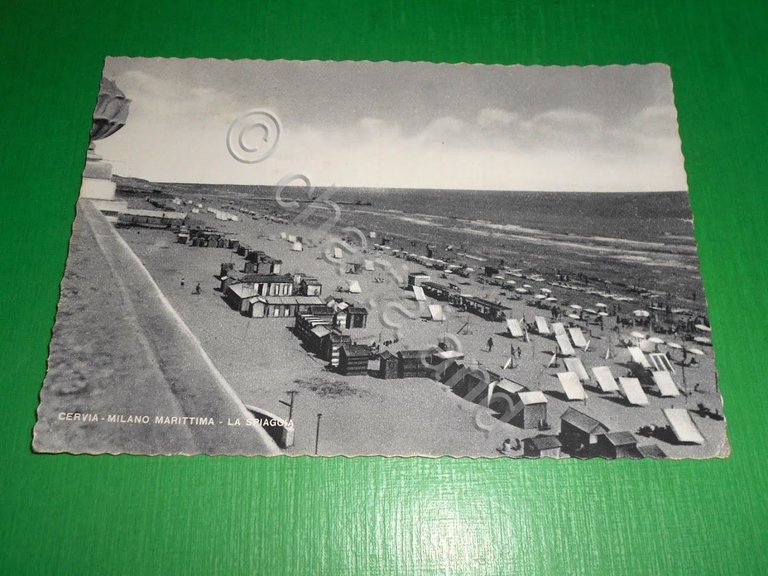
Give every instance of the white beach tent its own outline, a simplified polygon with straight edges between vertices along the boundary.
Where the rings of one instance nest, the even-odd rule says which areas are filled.
[[[618,386],[609,366],[600,366],[591,368],[593,373],[601,390],[604,392],[611,392],[619,390]]]
[[[374,263],[372,260],[366,259],[364,261],[364,269],[367,271],[373,271],[375,270]]]
[[[444,322],[445,318],[442,306],[438,304],[429,305],[429,310],[431,317],[433,321]]]
[[[287,237],[286,233],[284,232],[280,232],[280,235],[281,239],[285,240]]]
[[[576,373],[572,372],[557,373],[558,378],[569,401],[586,400],[586,393]]]
[[[333,252],[333,257],[336,259],[342,259],[343,255],[342,251],[340,247],[334,247]]]
[[[632,378],[620,377],[619,379],[620,385],[629,403],[633,405],[644,406],[650,403],[637,378]]]
[[[556,336],[561,335],[565,336],[566,334],[566,330],[564,325],[565,324],[557,322],[559,323],[552,323],[551,326],[553,332]]]
[[[633,361],[638,364],[645,368],[650,369],[651,365],[647,359],[645,355],[639,347],[627,347]]]
[[[298,251],[303,251],[303,247],[301,242],[293,242],[291,249],[291,251],[295,251],[300,252]]]
[[[357,294],[362,293],[362,291],[359,283],[357,280],[353,280],[349,282],[349,292]]]
[[[579,327],[572,327],[568,330],[575,346],[582,349],[586,350],[588,346],[588,343]]]
[[[296,235],[290,234],[288,235],[287,236],[287,241],[293,243],[297,241]]]
[[[506,321],[508,329],[510,333],[513,338],[524,338],[524,332],[522,328],[519,320],[515,319],[507,319]]]
[[[568,338],[565,334],[556,335],[556,340],[562,354],[566,356],[575,356],[575,352]]]
[[[584,382],[589,380],[589,376],[582,362],[579,358],[574,357],[565,359],[565,364],[569,372],[575,373],[578,377],[580,381]]]
[[[672,378],[671,373],[664,371],[653,371],[653,378],[659,390],[662,397],[676,397],[680,395],[680,392]]]
[[[549,335],[550,333],[549,327],[545,318],[541,316],[536,316],[535,319],[537,330],[540,335]]]
[[[663,410],[665,416],[669,422],[674,434],[680,443],[697,444],[704,444],[705,440],[698,428],[692,419],[688,411],[682,408],[669,408]]]
[[[422,287],[414,285],[412,288],[416,301],[417,301],[421,302],[426,301],[426,297]]]

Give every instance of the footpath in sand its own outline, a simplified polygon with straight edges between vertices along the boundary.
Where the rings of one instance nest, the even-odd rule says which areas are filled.
[[[51,345],[48,371],[43,389],[33,445],[40,452],[168,454],[275,454],[280,452],[264,430],[258,427],[231,428],[226,419],[248,417],[249,413],[208,358],[193,335],[167,301],[135,255],[105,218],[87,200],[79,202]],[[69,420],[67,414],[88,415],[87,419]],[[156,423],[157,416],[167,423]],[[180,418],[192,417],[178,424]]]

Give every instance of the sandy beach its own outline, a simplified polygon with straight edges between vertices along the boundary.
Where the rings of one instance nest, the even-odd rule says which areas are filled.
[[[306,352],[292,330],[294,319],[248,318],[231,309],[217,291],[220,263],[233,262],[241,270],[244,259],[226,248],[195,248],[177,243],[172,231],[125,227],[119,230],[228,381],[245,402],[287,417],[288,390],[297,390],[293,415],[297,439],[289,454],[313,454],[318,414],[321,415],[318,454],[452,455],[499,456],[498,450],[505,438],[522,439],[540,433],[493,420],[486,409],[455,395],[447,386],[426,378],[383,380],[367,376],[346,377],[327,370],[323,361]],[[345,275],[345,267],[322,256],[324,236],[313,228],[242,215],[240,221],[223,222],[204,212],[193,216],[209,226],[228,233],[240,241],[283,261],[283,271],[316,277],[323,283],[323,298],[336,295],[369,308],[368,327],[349,331],[354,341],[364,344],[394,340],[395,332],[381,322],[380,311],[388,302],[399,302],[402,311],[388,316],[401,325],[399,342],[388,347],[392,351],[433,347],[446,335],[457,334],[469,365],[478,365],[533,390],[542,390],[548,401],[549,434],[559,433],[559,416],[571,405],[601,421],[612,431],[636,431],[643,425],[667,425],[662,409],[673,407],[695,410],[700,402],[713,411],[723,413],[710,347],[695,365],[686,366],[684,384],[679,350],[670,350],[677,386],[687,392],[676,398],[663,398],[648,389],[649,406],[631,407],[616,393],[601,393],[593,380],[586,382],[587,402],[568,402],[555,374],[565,370],[562,359],[557,366],[547,367],[556,348],[554,340],[530,333],[529,341],[509,337],[504,323],[488,321],[441,302],[446,316],[445,323],[410,317],[419,309],[412,292],[399,286],[381,269]],[[364,257],[386,262],[405,277],[407,272],[426,271],[434,282],[460,284],[462,292],[507,304],[507,317],[532,321],[536,314],[551,319],[548,311],[534,307],[532,295],[514,301],[502,287],[478,282],[478,277],[445,279],[436,271],[368,247],[366,255],[345,255],[347,261]],[[609,365],[616,377],[626,375],[630,352],[617,341],[634,329],[621,326],[618,335],[613,330],[616,321],[611,315],[602,328],[577,320],[590,342],[589,350],[577,353],[591,376],[591,367]],[[668,456],[698,458],[722,454],[725,450],[709,441],[724,437],[725,422],[690,413],[708,443],[700,446],[681,445],[656,438],[638,437],[639,445],[658,444]],[[548,277],[545,282],[526,281],[534,292],[546,287],[563,307],[575,302],[585,308],[593,307],[601,297],[554,286]],[[281,232],[304,237],[304,252],[293,252],[290,243],[280,238]],[[361,295],[338,292],[350,280],[357,280],[362,289]],[[515,368],[502,369],[509,359],[511,346],[522,352]],[[492,351],[486,350],[489,337],[495,342]],[[132,198],[131,202],[146,208],[144,201]],[[203,294],[193,293],[198,282]],[[624,303],[623,310],[630,311],[632,303]]]

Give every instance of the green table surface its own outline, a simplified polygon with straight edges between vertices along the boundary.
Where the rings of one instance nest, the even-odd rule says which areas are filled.
[[[768,11],[766,1],[664,0],[593,2],[540,1],[478,2],[219,2],[144,0],[131,2],[6,2],[0,14],[0,212],[3,226],[0,247],[0,340],[2,364],[0,403],[0,574],[556,574],[767,574],[766,383],[768,248],[768,74]],[[701,261],[733,453],[726,461],[532,461],[459,459],[162,457],[33,455],[30,443],[91,120],[104,55],[186,56],[232,58],[353,59],[536,64],[593,64],[665,62],[671,65]]]

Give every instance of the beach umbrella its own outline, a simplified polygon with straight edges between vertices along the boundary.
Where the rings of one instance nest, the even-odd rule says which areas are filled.
[[[694,347],[689,347],[691,348],[686,348],[687,352],[692,354],[702,356],[706,354],[703,351],[699,349]]]
[[[581,319],[579,315],[574,313],[570,313],[566,315],[568,317],[575,320],[579,320]]]
[[[710,345],[712,344],[711,339],[707,337],[699,336],[701,337],[695,337],[693,340],[699,344]]]
[[[542,300],[546,299],[546,296],[542,294],[537,294],[536,296],[535,294],[535,299],[538,300]]]
[[[601,302],[598,302],[595,306],[598,308],[606,308],[609,307],[605,304]]]
[[[549,289],[545,288],[541,288],[541,290],[540,291],[545,294],[550,294],[553,292]]]
[[[517,283],[513,280],[506,280],[505,284],[514,285]]]
[[[695,327],[696,328],[702,331],[707,332],[711,332],[711,328],[710,327],[703,324],[696,324]]]
[[[465,268],[464,271],[468,273],[476,271],[473,268],[469,267]]]
[[[546,301],[551,302],[556,302],[558,299],[555,297],[548,297],[547,296]]]
[[[631,336],[637,339],[643,339],[647,336],[643,333],[638,331],[634,331],[630,333]]]
[[[666,344],[669,348],[678,349],[683,349],[683,346],[677,343],[671,342],[667,342]]]
[[[531,289],[532,287],[531,285],[527,284],[523,284],[523,287],[527,289]]]
[[[632,313],[637,317],[641,317],[646,318],[650,316],[650,312],[649,312],[645,310],[636,310]]]
[[[602,311],[600,312],[598,312],[598,316],[605,317],[609,316],[610,315],[606,312]]]
[[[582,310],[582,308],[580,305],[576,304],[571,304],[570,307],[571,308],[575,310]]]
[[[598,312],[597,311],[593,309],[588,308],[583,311],[590,314],[598,314]]]
[[[656,344],[664,344],[665,342],[661,338],[655,337],[650,337],[649,339],[648,337],[648,342],[650,342]]]
[[[516,287],[515,292],[522,294],[525,294],[529,292],[524,288],[517,288]]]

